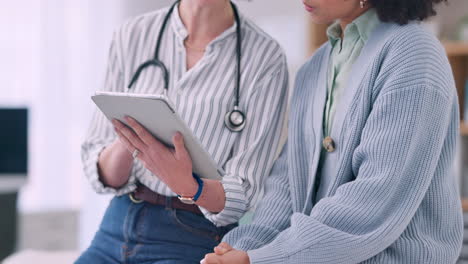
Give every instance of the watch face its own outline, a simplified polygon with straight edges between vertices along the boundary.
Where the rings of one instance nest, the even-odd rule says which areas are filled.
[[[179,197],[179,199],[182,203],[191,205],[196,203],[195,202],[193,199],[193,198]]]

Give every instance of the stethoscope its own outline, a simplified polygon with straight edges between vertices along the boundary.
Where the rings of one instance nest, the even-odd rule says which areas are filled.
[[[228,129],[233,132],[239,132],[244,129],[246,121],[246,116],[239,108],[239,96],[241,73],[240,69],[241,61],[241,26],[237,8],[231,1],[231,7],[232,5],[235,20],[237,24],[236,34],[237,38],[236,52],[237,56],[237,64],[236,96],[233,110],[225,114],[225,124]],[[131,89],[133,85],[138,79],[142,71],[149,66],[154,66],[159,67],[162,71],[164,82],[164,95],[167,96],[169,83],[169,73],[163,62],[159,60],[159,52],[162,38],[169,19],[175,7],[181,0],[178,0],[172,5],[163,21],[163,23],[158,36],[154,58],[140,65],[134,75],[127,89]]]

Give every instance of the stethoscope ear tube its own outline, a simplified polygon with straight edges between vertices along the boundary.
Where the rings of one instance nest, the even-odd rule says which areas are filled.
[[[237,26],[236,31],[237,36],[236,41],[236,53],[237,57],[236,82],[236,96],[234,105],[234,109],[237,110],[239,106],[240,97],[241,77],[241,68],[242,46],[242,36],[240,20],[237,8],[235,4],[231,2],[231,4],[233,11],[234,17],[236,21]]]

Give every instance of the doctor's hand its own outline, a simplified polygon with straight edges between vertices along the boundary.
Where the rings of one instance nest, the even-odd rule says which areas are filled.
[[[142,162],[144,166],[154,174],[162,181],[173,191],[178,194],[184,196],[194,196],[198,189],[198,184],[192,175],[192,161],[190,156],[184,145],[183,137],[181,133],[176,133],[172,139],[175,149],[169,148],[155,138],[141,125],[134,119],[130,117],[124,117],[130,127],[125,126],[122,122],[114,119],[112,122],[119,137],[119,138],[131,153],[137,153],[136,157]]]

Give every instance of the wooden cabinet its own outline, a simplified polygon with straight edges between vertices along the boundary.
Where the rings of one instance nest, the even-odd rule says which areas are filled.
[[[468,135],[468,122],[464,121],[466,122],[462,122],[461,125],[461,132],[462,136],[467,137]]]
[[[462,121],[461,126],[461,136],[468,136],[468,122],[463,122],[464,119],[468,119],[468,117],[464,117],[464,110],[465,106],[468,102],[465,102],[465,91],[468,80],[468,43],[444,42],[447,54],[452,67],[459,97],[460,103],[461,113],[460,111]]]

